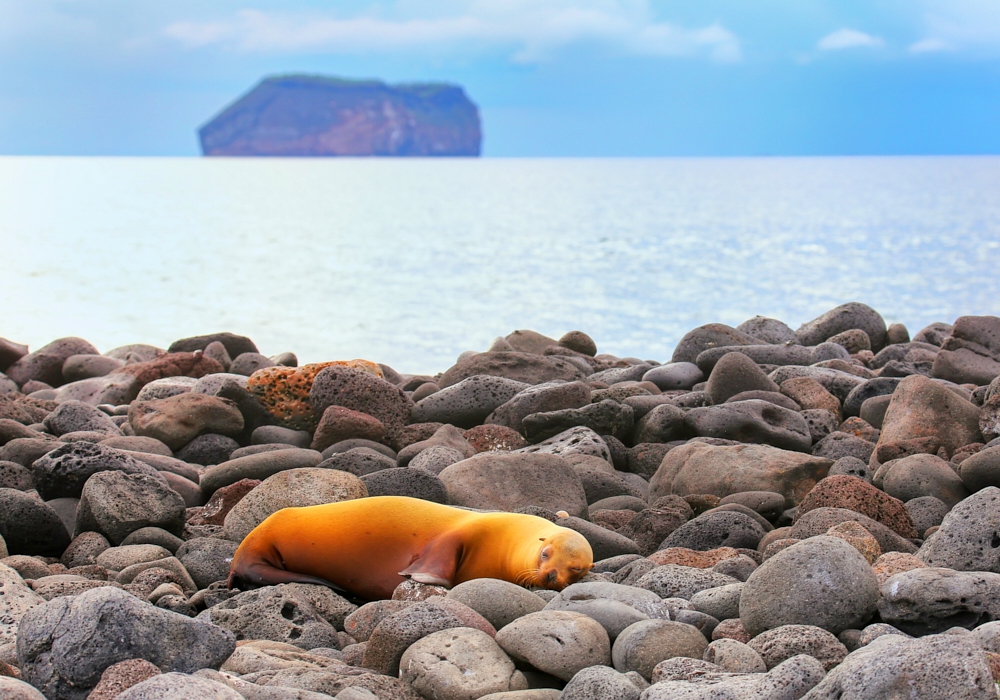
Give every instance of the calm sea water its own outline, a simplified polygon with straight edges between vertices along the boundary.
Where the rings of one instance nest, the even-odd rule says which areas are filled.
[[[556,337],[573,328],[592,334],[601,351],[664,360],[685,331],[707,322],[739,323],[756,313],[780,318],[794,327],[842,301],[862,300],[915,331],[929,322],[1000,310],[1000,157],[942,158],[475,160],[0,158],[0,335],[36,347],[56,337],[79,334],[103,350],[134,341],[165,346],[178,337],[223,330],[247,334],[268,354],[292,349],[302,361],[362,357],[389,363],[403,372],[443,371],[465,349],[484,349],[495,336],[528,327]]]

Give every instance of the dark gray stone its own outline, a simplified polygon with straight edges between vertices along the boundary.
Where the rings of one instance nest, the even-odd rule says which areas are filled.
[[[595,561],[625,554],[640,554],[640,548],[635,542],[620,534],[589,522],[580,518],[571,516],[567,518],[560,518],[556,522],[559,526],[568,528],[576,531],[583,535],[591,545]]]
[[[663,391],[678,390],[689,390],[696,384],[704,380],[704,373],[692,362],[671,362],[648,370],[642,377],[642,381],[650,381]]]
[[[210,344],[214,342],[220,342],[225,348],[230,358],[235,358],[244,353],[257,353],[258,349],[252,340],[246,337],[227,332],[223,332],[186,338],[175,341],[168,347],[168,352],[193,352],[197,350],[203,350]]]
[[[239,544],[230,541],[216,538],[195,538],[184,543],[176,550],[175,555],[188,572],[200,590],[206,588],[212,583],[219,581],[224,581],[228,578],[232,558]]]
[[[105,471],[93,475],[87,482],[82,491],[76,519],[76,532],[94,531],[103,534],[115,545],[120,544],[131,532],[146,527],[159,527],[179,536],[185,523],[185,502],[178,493],[167,486],[162,481],[143,474],[131,474],[118,471]]]
[[[523,418],[524,435],[530,442],[539,442],[555,436],[573,427],[582,426],[589,428],[600,435],[610,435],[624,441],[631,437],[634,424],[634,413],[632,407],[608,399],[579,408],[572,408],[555,411],[530,414]]]
[[[845,417],[852,416],[859,416],[863,403],[870,398],[886,395],[891,395],[902,379],[895,377],[879,377],[866,381],[855,388],[849,393],[843,403],[842,409]]]
[[[561,383],[551,382],[531,387],[520,392],[495,410],[487,417],[485,423],[503,425],[523,434],[524,430],[522,421],[527,416],[532,414],[586,406],[591,403],[591,389],[587,384],[581,381]]]
[[[482,424],[493,411],[509,401],[519,393],[530,386],[526,383],[495,376],[477,375],[440,390],[418,402],[412,410],[412,422],[437,422],[450,424],[466,429]]]
[[[364,447],[350,449],[346,452],[335,454],[319,463],[317,467],[345,471],[360,477],[396,467],[396,461],[380,453]]]
[[[947,505],[938,499],[931,496],[925,496],[916,498],[906,502],[905,506],[913,521],[916,531],[922,535],[928,528],[940,525],[950,509]]]
[[[21,620],[17,644],[18,661],[25,678],[52,700],[84,700],[106,668],[117,662],[135,658],[147,659],[163,670],[192,673],[202,668],[217,668],[234,652],[236,639],[234,635],[213,625],[157,608],[117,588],[99,587],[72,597],[60,597],[30,610]]]
[[[812,455],[825,458],[835,461],[845,457],[854,457],[867,464],[875,448],[875,444],[854,435],[838,431],[834,431],[815,444],[812,449]]]
[[[944,518],[938,531],[925,541],[916,555],[930,566],[948,568],[957,570],[1000,573],[1000,501],[1000,487],[987,487],[957,504]]]
[[[21,491],[0,487],[0,536],[6,543],[7,552],[11,555],[35,555],[56,557],[60,556],[70,543],[70,537],[61,518],[51,507]]]
[[[444,504],[448,504],[448,491],[441,479],[425,470],[408,467],[392,467],[361,476],[361,480],[366,486],[369,496],[406,496]]]
[[[800,326],[796,331],[796,336],[802,345],[816,345],[839,333],[853,329],[863,330],[871,340],[872,349],[875,353],[885,347],[887,340],[887,329],[884,320],[879,313],[867,305],[855,301],[839,306]]]
[[[717,511],[704,514],[682,525],[672,532],[660,545],[659,549],[674,547],[683,547],[699,551],[706,551],[722,547],[755,549],[766,533],[763,527],[753,518],[747,514],[730,511]]]
[[[652,443],[664,443],[688,437],[691,433],[685,421],[686,413],[680,408],[671,404],[662,404],[649,411],[636,423],[633,440],[637,445]],[[655,468],[649,473],[655,473]]]
[[[64,445],[47,453],[32,463],[32,470],[37,490],[44,500],[63,497],[79,498],[86,482],[94,474],[106,471],[116,471],[128,474],[143,474],[166,484],[164,478],[152,467],[134,458],[124,451],[115,449],[104,445],[85,442],[77,442]]]
[[[90,431],[103,432],[112,435],[118,435],[122,433],[107,414],[88,404],[78,401],[66,401],[46,417],[43,423],[50,433],[57,435],[81,431]]]
[[[737,440],[746,443],[768,444],[784,449],[805,452],[811,448],[812,440],[808,425],[803,417],[797,413],[768,402],[751,400],[693,409],[687,413],[685,421],[689,429],[698,436]]]

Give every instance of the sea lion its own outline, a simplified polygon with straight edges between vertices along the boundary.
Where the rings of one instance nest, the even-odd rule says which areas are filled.
[[[496,578],[519,584],[559,590],[583,577],[593,567],[593,551],[581,534],[536,516],[506,512],[484,513],[469,511],[409,497],[385,496],[365,498],[315,506],[283,509],[271,515],[247,535],[233,556],[228,586],[243,588],[293,582],[321,584],[367,600],[386,599],[407,577],[421,583],[450,587],[474,578]]]

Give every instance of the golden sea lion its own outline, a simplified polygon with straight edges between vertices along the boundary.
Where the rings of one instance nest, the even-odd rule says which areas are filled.
[[[593,551],[583,535],[535,516],[506,512],[478,513],[409,497],[387,496],[365,498],[315,506],[283,509],[269,516],[243,540],[233,557],[228,583],[231,588],[299,582],[326,585],[368,600],[389,598],[398,584],[409,578],[421,583],[450,586],[476,578],[496,578],[519,584],[559,590],[583,577],[593,567]]]

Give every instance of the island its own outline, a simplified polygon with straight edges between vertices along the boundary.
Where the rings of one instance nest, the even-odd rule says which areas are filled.
[[[285,75],[266,78],[198,130],[204,156],[284,156],[288,157],[371,156],[480,156],[482,135],[478,106],[470,100],[461,86],[441,83],[421,83],[390,85],[376,80],[355,80],[309,75]]]

